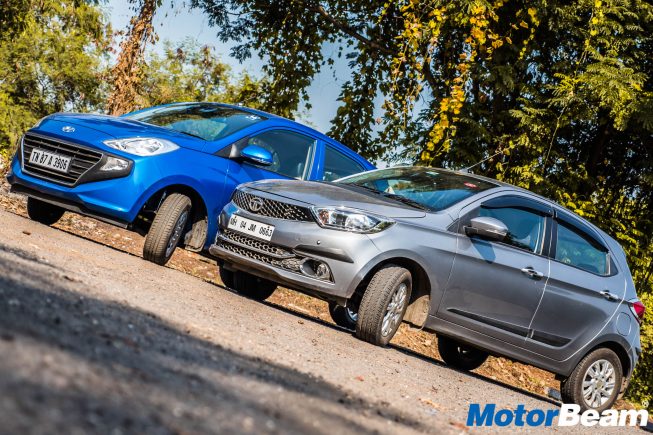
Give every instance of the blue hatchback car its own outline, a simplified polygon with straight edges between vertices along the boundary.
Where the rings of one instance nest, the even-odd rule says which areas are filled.
[[[14,192],[26,194],[29,218],[48,225],[56,223],[66,210],[90,216],[146,235],[143,258],[164,265],[178,245],[197,252],[207,250],[217,233],[217,217],[238,184],[261,179],[280,178],[304,180],[331,180],[374,168],[369,162],[338,142],[310,128],[284,118],[244,107],[213,103],[176,103],[147,109],[118,117],[90,114],[57,113],[43,119],[23,136],[7,177]]]

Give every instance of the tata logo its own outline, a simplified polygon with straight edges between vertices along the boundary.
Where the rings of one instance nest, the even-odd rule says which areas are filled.
[[[75,128],[71,126],[64,126],[63,128],[62,126],[62,131],[67,133],[71,133],[75,131]]]
[[[262,208],[264,204],[264,200],[258,197],[254,197],[249,200],[248,204],[248,208],[251,212],[255,213],[259,212]]]

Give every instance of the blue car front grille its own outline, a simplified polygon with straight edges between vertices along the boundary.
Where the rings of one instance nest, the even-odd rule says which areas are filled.
[[[22,144],[22,159],[24,172],[39,178],[68,186],[74,186],[82,175],[98,163],[102,157],[102,153],[91,149],[55,139],[29,133],[24,136]],[[58,172],[50,169],[34,165],[29,162],[31,154],[35,148],[42,149],[71,158],[70,168],[67,173]]]

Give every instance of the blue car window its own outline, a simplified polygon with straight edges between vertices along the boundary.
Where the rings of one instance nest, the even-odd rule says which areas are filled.
[[[247,127],[267,119],[249,112],[226,106],[210,103],[194,103],[192,104],[179,104],[146,110],[127,116],[127,118],[171,129],[209,141],[219,140]]]
[[[325,181],[331,181],[361,172],[365,170],[364,167],[354,160],[346,156],[342,153],[336,150],[332,146],[327,146],[325,150],[324,167],[324,173],[322,179]]]
[[[607,251],[597,243],[568,226],[558,221],[555,259],[561,262],[595,274],[604,275],[608,274],[609,255]]]
[[[267,150],[272,154],[273,160],[273,164],[268,166],[260,166],[269,171],[275,172],[290,178],[301,179],[305,179],[310,172],[310,167],[316,142],[314,138],[309,137],[302,134],[284,130],[271,130],[252,137],[248,141],[248,145],[255,145],[263,148]]]

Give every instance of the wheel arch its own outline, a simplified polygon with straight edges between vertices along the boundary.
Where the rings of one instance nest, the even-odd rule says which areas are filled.
[[[392,256],[381,259],[372,266],[368,270],[358,284],[350,300],[357,309],[368,284],[376,272],[384,266],[391,264],[406,268],[411,274],[413,284],[411,292],[411,296],[408,307],[404,316],[404,320],[416,327],[420,328],[425,325],[430,307],[431,293],[431,283],[425,268],[416,260],[412,258],[401,256]]]
[[[612,350],[618,357],[622,366],[622,373],[625,379],[630,373],[632,368],[631,365],[631,361],[627,351],[622,344],[616,341],[611,340],[599,343],[594,346],[586,352],[585,352],[580,360],[584,359],[588,355],[592,352],[598,349],[602,348],[606,348]]]
[[[136,229],[140,232],[147,232],[154,216],[167,196],[174,193],[182,194],[191,198],[192,208],[192,218],[189,224],[189,228],[184,237],[183,242],[187,249],[194,251],[198,251],[203,248],[208,232],[208,210],[206,202],[197,189],[187,184],[179,183],[162,186],[149,196],[144,202],[136,219]]]

